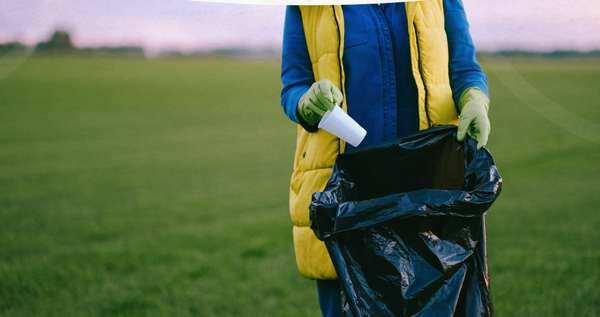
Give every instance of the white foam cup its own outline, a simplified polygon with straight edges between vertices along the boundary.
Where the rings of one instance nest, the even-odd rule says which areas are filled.
[[[319,123],[317,128],[323,129],[336,136],[355,147],[356,147],[362,142],[368,132],[362,127],[351,117],[339,107],[335,106],[332,110],[326,112]]]

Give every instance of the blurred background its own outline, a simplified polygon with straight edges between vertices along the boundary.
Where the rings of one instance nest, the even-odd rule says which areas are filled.
[[[64,0],[0,0],[0,316],[319,316],[314,282],[299,277],[294,264],[287,199],[296,129],[279,107],[279,65],[284,7],[211,4],[179,0],[86,1]],[[487,216],[491,286],[498,316],[600,316],[600,232],[600,167],[600,5],[596,0],[550,1],[498,1],[464,0],[482,63],[490,79],[492,134],[489,146],[505,179],[504,192]]]

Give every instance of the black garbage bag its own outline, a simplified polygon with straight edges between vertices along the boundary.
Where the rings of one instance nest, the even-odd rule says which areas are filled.
[[[318,238],[324,241],[338,274],[346,302],[346,309],[354,316],[490,316],[492,311],[488,285],[484,214],[500,193],[502,181],[491,154],[485,149],[477,150],[475,140],[469,138],[463,143],[456,142],[456,127],[442,126],[432,128],[388,144],[340,155],[335,164],[332,175],[324,191],[315,193],[310,207],[311,226]]]

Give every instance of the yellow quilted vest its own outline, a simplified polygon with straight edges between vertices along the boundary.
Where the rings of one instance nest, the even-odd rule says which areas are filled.
[[[338,278],[324,244],[318,240],[310,228],[309,209],[312,193],[323,190],[331,174],[333,165],[338,154],[343,153],[345,145],[340,139],[322,130],[310,134],[298,125],[296,147],[291,179],[289,199],[291,217],[293,225],[293,235],[297,266],[301,274],[309,278],[318,279],[333,279]],[[456,124],[458,119],[450,85],[448,44],[444,24],[443,0],[426,0],[406,3],[413,70],[413,75],[418,88],[419,102],[419,128],[423,129],[439,124]],[[342,60],[344,44],[344,18],[341,6],[301,6],[300,8],[306,40],[315,80],[328,79],[341,89],[344,95],[343,110],[347,111],[345,92],[345,80]]]

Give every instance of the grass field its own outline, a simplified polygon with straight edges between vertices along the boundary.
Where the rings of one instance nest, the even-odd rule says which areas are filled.
[[[314,283],[299,276],[295,270],[287,205],[287,191],[295,133],[279,107],[279,67],[277,61],[211,59],[163,60],[79,58],[34,58],[25,60],[0,59],[0,287],[0,316],[319,316]],[[503,194],[488,216],[489,259],[492,288],[497,316],[600,316],[600,166],[600,61],[504,60],[488,59],[483,62],[489,74],[493,100],[491,148],[505,180]]]

